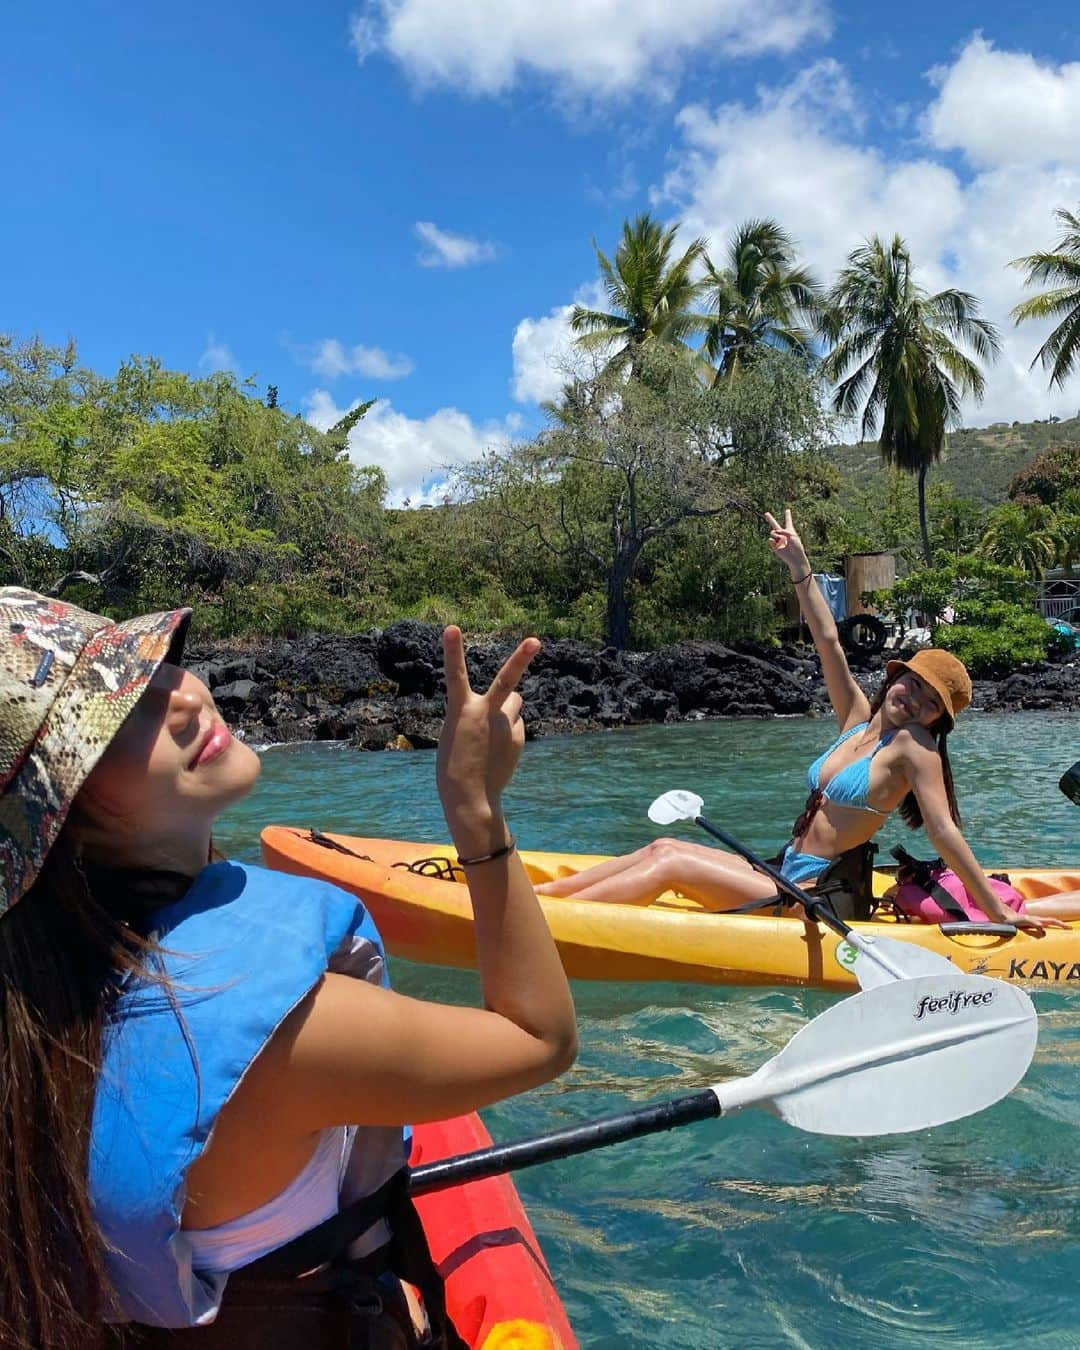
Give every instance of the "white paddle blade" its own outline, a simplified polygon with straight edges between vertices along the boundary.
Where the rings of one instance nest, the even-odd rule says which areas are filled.
[[[863,990],[922,976],[955,973],[956,968],[948,957],[915,944],[866,933],[853,933],[854,943],[850,938],[839,941],[835,949],[835,958],[839,966],[852,972]],[[885,959],[881,961],[875,959],[875,954]]]
[[[704,805],[703,798],[690,791],[677,789],[668,791],[655,799],[648,809],[648,818],[655,823],[664,825],[683,820],[693,820],[699,815]]]
[[[780,1052],[752,1076],[714,1087],[723,1112],[759,1105],[799,1128],[815,1133],[858,1136],[909,1132],[952,1121],[984,1109],[1008,1093],[1022,1078],[1034,1054],[1038,1024],[1032,1000],[1019,988],[994,979],[955,973],[894,982],[856,994],[833,1006],[804,1026]]]

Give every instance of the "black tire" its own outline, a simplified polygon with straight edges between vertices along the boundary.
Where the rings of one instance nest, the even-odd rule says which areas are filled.
[[[868,614],[858,614],[845,619],[837,626],[842,645],[849,654],[865,657],[877,655],[884,649],[888,632],[883,622],[875,616]]]

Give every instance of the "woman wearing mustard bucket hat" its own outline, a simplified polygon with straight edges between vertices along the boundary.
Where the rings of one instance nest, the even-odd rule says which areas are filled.
[[[380,937],[359,900],[333,886],[211,858],[211,828],[219,812],[253,788],[260,761],[226,729],[205,686],[178,665],[191,611],[181,609],[119,623],[17,587],[0,588],[0,1311],[0,1343],[8,1350],[68,1350],[75,1346],[318,1349],[415,1345],[423,1319],[403,1280],[420,1288],[431,1332],[423,1343],[448,1350],[463,1345],[445,1314],[441,1284],[405,1190],[405,1122],[451,1117],[550,1079],[571,1063],[577,1046],[573,1004],[559,959],[499,805],[525,740],[517,684],[540,645],[523,641],[481,695],[470,688],[459,629],[444,633],[448,707],[437,759],[437,785],[474,904],[484,1008],[450,1007],[396,996],[388,989]]]
[[[961,661],[942,649],[929,649],[887,664],[884,683],[870,702],[852,677],[831,615],[788,511],[783,525],[767,513],[772,551],[788,568],[821,661],[826,687],[841,735],[808,767],[809,798],[777,863],[786,879],[827,896],[844,918],[867,918],[872,906],[873,837],[894,809],[912,829],[924,825],[931,844],[964,884],[973,903],[971,914],[1038,932],[1080,915],[1080,898],[1057,897],[1028,902],[1021,912],[1004,906],[962,836],[947,747],[947,735],[972,696],[971,679]],[[736,854],[666,837],[629,854],[537,888],[542,894],[646,905],[668,889],[678,891],[719,912],[776,902],[775,886]]]

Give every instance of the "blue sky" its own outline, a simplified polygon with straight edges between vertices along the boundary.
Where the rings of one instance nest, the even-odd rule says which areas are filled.
[[[362,397],[381,399],[350,443],[355,458],[385,467],[396,499],[421,500],[444,466],[539,425],[538,401],[557,387],[568,305],[596,281],[592,238],[612,249],[624,217],[648,209],[722,245],[734,225],[749,215],[777,215],[824,279],[868,232],[900,230],[908,239],[926,285],[963,284],[1006,331],[1006,352],[971,423],[1076,412],[1080,381],[1057,396],[1027,366],[1041,337],[1032,328],[1013,334],[1007,311],[1024,293],[1007,260],[1055,240],[1054,207],[1080,205],[1080,30],[1061,5],[911,1],[900,9],[825,0],[680,0],[378,0],[365,4],[201,3],[172,7],[89,1],[6,8],[0,27],[6,201],[0,215],[0,329],[59,342],[73,335],[85,362],[106,373],[135,351],[189,371],[229,368],[279,387],[282,401],[325,425]]]

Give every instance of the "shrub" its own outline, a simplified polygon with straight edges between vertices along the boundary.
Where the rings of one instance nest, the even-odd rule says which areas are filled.
[[[940,554],[934,567],[912,572],[898,581],[893,587],[865,593],[863,600],[876,610],[902,615],[910,609],[923,613],[936,623],[946,609],[1005,602],[1023,611],[1032,613],[1033,592],[1029,578],[1023,569],[1001,565],[973,555],[951,556]]]
[[[1044,660],[1058,638],[1034,607],[1031,582],[1021,569],[999,565],[969,554],[949,559],[939,554],[938,566],[909,574],[890,588],[868,594],[874,608],[904,616],[911,609],[929,616],[934,643],[953,653],[977,676],[993,676],[1006,673],[1020,664]],[[951,606],[955,613],[953,623],[942,622],[942,614]]]
[[[524,606],[510,599],[500,587],[493,583],[488,583],[466,597],[455,597],[442,594],[426,594],[408,605],[396,606],[384,598],[378,618],[383,624],[404,617],[441,625],[456,624],[470,635],[510,636],[535,631],[535,622]]]
[[[538,632],[555,639],[577,639],[595,643],[603,642],[606,602],[604,592],[598,588],[585,591],[569,602],[558,606],[552,605],[549,599],[546,611],[538,624]],[[535,607],[530,612],[540,613],[544,605],[538,596]]]
[[[353,600],[328,595],[317,577],[298,575],[284,580],[238,585],[226,581],[220,595],[207,594],[193,597],[195,605],[194,630],[201,638],[224,638],[241,635],[292,638],[311,632],[357,632],[370,625],[371,620],[366,610]]]
[[[1006,674],[1020,664],[1044,660],[1056,639],[1054,631],[1038,613],[1007,601],[992,601],[988,603],[968,602],[958,610],[956,623],[937,625],[932,632],[935,644],[951,652],[967,666],[972,675],[990,677]]]

